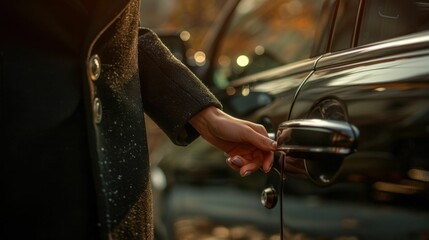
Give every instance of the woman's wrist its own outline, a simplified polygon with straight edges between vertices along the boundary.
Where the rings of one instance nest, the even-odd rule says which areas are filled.
[[[199,132],[200,132],[206,128],[209,122],[209,121],[213,121],[221,112],[221,110],[214,106],[210,106],[203,109],[190,119],[189,123]]]

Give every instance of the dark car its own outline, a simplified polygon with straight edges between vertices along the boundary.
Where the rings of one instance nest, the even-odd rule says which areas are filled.
[[[267,175],[259,171],[244,179],[226,166],[224,155],[200,139],[186,148],[175,147],[166,142],[159,166],[167,178],[167,186],[163,194],[162,209],[168,239],[429,239],[429,30],[429,0],[243,0],[231,8],[231,18],[225,18],[225,29],[217,32],[217,39],[204,66],[197,66],[183,59],[213,90],[222,101],[226,111],[233,115],[263,124],[279,144],[274,167]]]

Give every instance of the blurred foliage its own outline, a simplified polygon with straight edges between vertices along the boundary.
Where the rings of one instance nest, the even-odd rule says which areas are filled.
[[[142,25],[159,31],[179,31],[186,30],[191,34],[190,43],[189,45],[194,47],[196,50],[200,50],[203,44],[204,38],[216,20],[216,19],[227,0],[157,0],[141,0],[141,19]]]

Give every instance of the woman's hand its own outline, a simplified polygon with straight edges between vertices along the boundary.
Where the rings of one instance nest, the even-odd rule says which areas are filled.
[[[240,176],[246,176],[262,167],[263,171],[267,172],[271,169],[273,161],[273,151],[276,151],[277,143],[269,138],[266,130],[262,125],[235,118],[227,114],[215,107],[208,107],[200,112],[189,121],[192,125],[201,135],[205,140],[220,150],[228,154],[227,163],[234,169],[240,169]]]

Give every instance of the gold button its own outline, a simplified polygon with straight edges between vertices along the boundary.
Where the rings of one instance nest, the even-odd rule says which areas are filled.
[[[101,71],[101,62],[99,56],[96,54],[90,57],[92,58],[89,59],[88,70],[90,79],[94,81],[98,79],[100,75]]]
[[[93,118],[95,123],[100,123],[102,119],[102,106],[101,102],[99,98],[95,98],[93,104]]]

